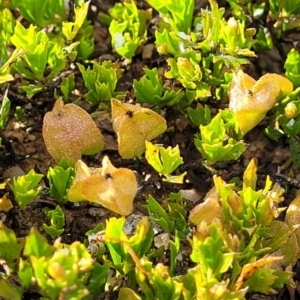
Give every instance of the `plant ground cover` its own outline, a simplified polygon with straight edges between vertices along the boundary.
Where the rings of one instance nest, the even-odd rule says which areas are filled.
[[[185,275],[199,263],[198,259],[199,253],[194,253],[197,249],[197,240],[192,240],[192,230],[196,228],[188,219],[189,212],[197,205],[202,202],[204,197],[215,184],[219,189],[219,194],[225,193],[231,189],[226,183],[234,183],[242,189],[240,183],[248,176],[243,176],[245,169],[254,179],[255,175],[254,167],[246,169],[249,164],[254,157],[257,161],[257,190],[264,189],[269,176],[273,183],[277,183],[285,189],[284,198],[279,207],[288,207],[297,194],[300,186],[299,178],[300,174],[299,167],[297,160],[291,150],[293,137],[297,144],[299,140],[298,134],[292,135],[291,131],[284,131],[288,126],[282,122],[280,128],[283,133],[276,141],[267,136],[263,131],[270,123],[275,112],[269,112],[263,120],[243,137],[246,148],[239,157],[222,160],[210,163],[208,158],[199,150],[202,146],[194,142],[196,136],[199,141],[199,125],[204,126],[210,122],[194,125],[187,113],[187,106],[194,109],[197,105],[197,101],[193,101],[179,105],[180,101],[175,101],[175,94],[171,98],[178,105],[164,105],[172,103],[157,92],[163,104],[159,105],[148,102],[144,107],[150,107],[165,118],[168,130],[156,138],[153,143],[174,147],[178,145],[182,162],[178,167],[176,172],[170,172],[156,171],[147,161],[146,157],[142,153],[141,158],[122,158],[125,154],[118,153],[118,139],[115,131],[116,124],[112,120],[110,104],[110,98],[115,98],[132,103],[141,102],[139,97],[146,97],[147,95],[139,96],[145,86],[140,89],[134,87],[145,73],[144,68],[151,70],[156,68],[160,77],[163,78],[163,89],[171,88],[177,91],[184,87],[183,91],[190,90],[201,94],[199,103],[206,104],[214,117],[221,110],[228,108],[228,101],[226,92],[218,98],[214,92],[208,96],[203,96],[204,89],[199,82],[204,82],[209,76],[205,74],[206,68],[202,65],[203,77],[208,76],[202,81],[197,79],[197,73],[192,79],[181,75],[175,76],[174,65],[167,63],[167,59],[175,57],[174,53],[168,53],[164,56],[159,53],[156,33],[158,13],[156,11],[148,20],[146,12],[144,16],[148,25],[145,37],[141,35],[136,36],[138,47],[132,52],[136,55],[130,55],[130,49],[121,49],[119,54],[115,52],[116,47],[111,45],[113,30],[104,24],[103,17],[115,4],[111,1],[97,0],[89,2],[88,18],[93,26],[92,31],[95,47],[87,57],[79,56],[73,61],[69,56],[65,67],[58,71],[53,77],[47,81],[46,77],[51,71],[50,67],[43,69],[41,74],[36,73],[33,78],[21,72],[20,66],[13,71],[14,79],[9,85],[5,82],[0,85],[3,96],[8,86],[8,97],[11,102],[10,112],[5,126],[1,131],[1,150],[0,168],[1,182],[5,182],[6,179],[15,176],[28,174],[32,170],[44,176],[40,184],[42,190],[32,203],[22,205],[18,204],[8,185],[0,190],[3,204],[7,196],[12,202],[12,207],[6,211],[2,205],[0,212],[0,217],[6,227],[12,229],[17,238],[32,236],[39,240],[32,232],[32,227],[43,236],[52,247],[56,242],[56,248],[60,247],[55,240],[57,236],[61,236],[61,244],[74,245],[72,254],[78,251],[78,256],[85,252],[72,243],[79,242],[83,245],[88,246],[86,233],[100,225],[97,232],[103,232],[106,226],[107,233],[114,231],[110,228],[115,226],[116,231],[120,228],[123,222],[119,215],[93,202],[83,202],[73,203],[64,199],[60,202],[51,195],[51,180],[47,174],[50,167],[54,167],[59,164],[48,154],[43,136],[43,121],[45,114],[52,110],[55,102],[59,95],[64,96],[61,86],[67,86],[65,79],[73,75],[76,93],[67,93],[66,103],[74,102],[92,115],[94,121],[103,134],[104,142],[104,149],[93,155],[83,155],[83,161],[90,167],[98,168],[106,155],[116,168],[127,168],[134,171],[138,185],[138,190],[134,200],[133,211],[126,218],[128,225],[136,224],[136,219],[153,213],[153,201],[151,206],[149,199],[149,194],[166,208],[167,215],[164,219],[170,221],[163,223],[160,227],[155,227],[158,233],[155,231],[155,240],[143,254],[139,243],[145,243],[151,239],[150,232],[145,229],[146,235],[129,241],[130,237],[135,237],[132,230],[128,236],[127,244],[125,237],[119,234],[119,240],[109,240],[109,233],[106,242],[106,249],[104,253],[99,252],[92,258],[98,262],[98,274],[95,270],[98,277],[93,278],[98,284],[98,289],[82,274],[71,282],[77,284],[77,289],[82,286],[81,291],[85,291],[85,286],[94,293],[94,298],[90,298],[82,292],[80,299],[133,299],[141,299],[125,288],[130,288],[138,293],[145,299],[194,299],[191,295],[184,294],[186,298],[175,298],[176,292],[163,296],[159,292],[147,291],[147,285],[142,285],[143,280],[141,279],[144,274],[150,274],[147,280],[153,279],[152,286],[153,290],[162,283],[155,282],[160,275],[150,273],[151,267],[149,262],[143,262],[144,253],[153,264],[153,270],[160,274],[166,274],[168,280],[171,273],[172,278],[181,275]],[[287,57],[293,47],[296,47],[299,39],[299,25],[276,32],[272,28],[275,22],[267,23],[267,17],[262,14],[259,19],[247,20],[247,28],[255,27],[256,29],[263,28],[270,31],[271,38],[265,39],[265,43],[273,43],[272,47],[268,47],[262,43],[255,48],[251,43],[249,45],[249,49],[254,47],[257,57],[248,56],[249,64],[243,64],[243,70],[258,81],[266,73],[274,73],[287,76],[285,65]],[[47,299],[77,299],[75,289],[75,295],[60,298],[55,296],[51,298],[47,293],[50,289],[42,292],[39,284],[26,284],[19,278],[24,278],[25,270],[29,260],[25,257],[34,256],[38,257],[33,248],[35,243],[29,244],[20,257],[25,265],[23,271],[18,273],[14,262],[10,262],[4,257],[6,252],[0,249],[0,286],[4,291],[3,279],[18,290],[22,286],[23,299],[39,299],[43,296]],[[272,294],[272,286],[264,292],[259,293],[254,289],[245,295],[246,299],[297,299],[300,295],[300,265],[297,259],[299,254],[298,251],[291,260],[291,263],[284,266],[284,271],[293,271],[294,286],[283,285],[279,287],[275,286],[276,293]],[[93,67],[92,60],[100,64],[104,61],[109,61],[120,62],[120,68],[123,69],[123,74],[117,72],[113,75],[113,68],[109,65],[107,73],[101,69],[102,74],[110,74],[111,76],[119,76],[117,86],[107,91],[103,87],[87,86],[88,80],[84,78],[83,71]],[[58,208],[58,202],[61,211],[55,211],[59,217],[62,211],[65,219],[61,227],[53,226],[52,231],[49,227],[51,215],[44,213]],[[227,271],[220,271],[217,276],[220,282],[229,278],[233,280],[229,291],[242,291],[241,287],[237,289],[239,272],[234,280],[231,278],[232,274],[228,267]],[[234,293],[227,298],[224,296],[219,298],[214,294],[215,298],[206,293],[210,288],[201,286],[204,290],[198,292],[199,299],[244,299],[242,294]],[[194,12],[196,16],[202,10],[211,9],[211,3],[199,0],[195,2]],[[219,7],[225,7],[225,18],[228,22],[230,16],[234,14],[228,2],[235,3],[239,1],[218,1]],[[137,1],[137,8],[144,11],[149,8],[150,2],[154,8],[155,2],[160,3],[160,1]],[[179,176],[186,171],[184,182],[180,184],[173,182],[173,175]],[[246,262],[254,264],[264,258],[264,254],[268,252],[253,255],[254,259]],[[32,20],[23,14],[20,20],[27,29]],[[172,194],[176,204],[180,203],[181,209],[172,203],[169,207],[165,204]],[[11,10],[15,19],[19,18],[21,9],[17,10],[12,4]],[[219,237],[212,229],[211,235],[214,233],[215,248],[213,254],[220,247],[217,243]],[[48,268],[51,278],[62,279],[57,277],[58,271]],[[129,121],[127,127],[131,125],[130,120],[135,118],[129,115],[136,113],[131,111],[124,113]],[[176,254],[176,234],[180,235],[180,248]],[[203,223],[196,229],[203,234],[209,234],[204,227]],[[263,273],[256,275],[264,282],[270,274]],[[260,243],[261,251],[270,245],[262,239]],[[108,100],[101,103],[94,102],[100,94],[104,101],[105,95]],[[176,195],[181,190],[186,201],[182,202]],[[47,28],[42,19],[35,22],[42,28]],[[160,288],[164,290],[172,286],[170,289],[177,289],[169,283]],[[294,89],[299,86],[296,76],[293,76]],[[37,241],[36,248],[42,245],[46,248],[44,241]],[[119,219],[110,225],[107,221],[114,217]],[[74,21],[74,14],[71,9],[69,13],[69,19]],[[234,69],[233,63],[223,67],[228,68],[230,72]],[[269,1],[268,5],[275,5],[272,10],[276,10],[276,1]],[[185,31],[184,25],[179,22],[175,26],[184,26],[177,31]],[[285,220],[285,211],[279,217],[280,222]],[[117,249],[120,256],[114,256],[112,248]],[[233,51],[231,58],[242,58]],[[169,237],[173,243],[167,244],[162,243]],[[146,116],[150,111],[141,111],[140,116]],[[136,256],[133,255],[125,244],[131,247]],[[185,218],[185,222],[179,223],[182,214]],[[96,90],[100,93],[95,95],[88,92]],[[98,235],[99,240],[105,240],[104,235]],[[57,292],[58,288],[54,283],[53,293]],[[216,211],[219,206],[213,206],[209,209]],[[98,78],[89,82],[91,84],[101,80]],[[76,42],[73,37],[67,44],[71,47],[71,41]],[[85,266],[87,275],[90,271],[89,266]],[[222,184],[217,180],[216,175],[223,180]],[[0,246],[4,247],[1,241],[4,237],[0,235]],[[18,299],[15,293],[9,299]],[[168,76],[165,72],[173,72],[172,77]],[[175,229],[169,229],[174,223],[176,219]],[[1,67],[6,58],[2,55]],[[147,228],[148,224],[144,223],[139,226]],[[138,270],[134,273],[133,261]],[[209,223],[207,217],[208,211],[203,219]],[[104,281],[99,274],[106,274]],[[297,19],[299,11],[292,15]],[[204,58],[206,53],[202,48],[201,52]],[[220,225],[216,223],[214,228],[220,229]],[[157,215],[153,214],[152,219],[158,219]],[[258,283],[249,281],[249,286]],[[213,89],[221,86],[212,84]],[[253,228],[248,227],[250,236]],[[230,219],[231,225],[237,219]],[[286,241],[293,238],[286,235]],[[36,85],[37,90],[32,89],[32,85]],[[293,98],[297,104],[299,97]],[[224,143],[224,153],[226,147],[229,143]],[[103,14],[100,23],[99,13]],[[179,284],[180,280],[178,278],[174,281]],[[178,65],[178,69],[185,67],[182,65]],[[249,186],[253,187],[253,182],[249,182]],[[178,258],[174,264],[174,255]],[[235,13],[238,17],[238,11],[236,7]],[[193,82],[196,87],[188,85]],[[53,260],[56,268],[58,262]],[[237,146],[241,145],[236,138]],[[280,192],[271,189],[275,194]],[[105,82],[109,82],[109,80],[101,78]],[[127,190],[128,185],[121,188]],[[182,213],[182,207],[187,214]],[[184,228],[187,223],[190,228]],[[48,250],[44,250],[43,257]],[[183,63],[187,60],[178,60]],[[88,51],[86,47],[82,52]],[[217,150],[222,152],[222,147]],[[255,247],[260,247],[258,242]],[[229,82],[223,82],[225,86]],[[256,0],[257,5],[261,2]],[[93,253],[90,246],[89,251]],[[112,174],[111,171],[105,174]],[[91,29],[86,29],[86,33]],[[197,99],[195,94],[193,99]],[[242,285],[246,281],[245,277]],[[141,280],[137,285],[137,280]],[[219,216],[214,214],[215,218]],[[189,288],[193,290],[194,286]],[[83,40],[79,41],[84,44]],[[298,72],[294,71],[294,75]],[[266,214],[266,218],[270,215]],[[133,279],[135,275],[137,279]],[[224,186],[224,191],[221,186]]]

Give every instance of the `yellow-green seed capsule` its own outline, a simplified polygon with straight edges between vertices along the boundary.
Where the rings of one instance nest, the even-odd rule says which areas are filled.
[[[292,118],[296,116],[297,112],[298,112],[297,107],[294,102],[290,102],[286,105],[285,110],[285,116],[289,118]]]

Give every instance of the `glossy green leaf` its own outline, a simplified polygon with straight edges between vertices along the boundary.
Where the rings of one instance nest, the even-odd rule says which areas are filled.
[[[22,287],[26,288],[24,289],[29,289],[31,285],[33,276],[33,271],[31,266],[29,262],[20,258],[18,273],[18,275],[21,281]]]
[[[16,48],[12,53],[8,59],[0,68],[0,84],[10,81],[14,80],[14,78],[10,73],[10,69],[11,65],[23,55],[27,52],[22,48]]]
[[[285,69],[285,74],[288,79],[293,83],[294,87],[299,87],[300,85],[300,74],[299,76],[300,70],[300,55],[296,49],[292,48],[288,54],[284,65]]]
[[[26,238],[24,253],[27,257],[34,256],[37,258],[43,258],[41,257],[50,258],[54,251],[54,247],[50,246],[47,242],[46,238],[41,235],[36,229],[31,229],[30,233],[29,234]]]
[[[62,78],[62,84],[61,82],[60,88],[63,94],[64,101],[67,101],[68,99],[68,98],[74,89],[75,88],[75,84],[74,80],[75,76],[76,75],[72,74],[67,77]]]

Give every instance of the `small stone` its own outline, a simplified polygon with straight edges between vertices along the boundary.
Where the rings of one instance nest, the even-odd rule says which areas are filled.
[[[5,222],[5,221],[7,217],[6,213],[2,212],[0,212],[0,220],[1,222]]]
[[[88,209],[88,214],[89,214],[94,217],[102,217],[106,214],[105,213],[104,209],[100,208],[92,207]]]
[[[144,45],[142,54],[142,58],[145,60],[146,59],[151,59],[152,57],[155,46],[154,44],[148,44]]]
[[[176,260],[181,262],[182,260],[183,262],[183,257],[182,253],[180,253],[176,256]]]
[[[131,214],[131,215],[127,217],[126,222],[124,226],[123,230],[125,234],[130,234],[128,235],[134,234],[137,225],[140,220],[141,220],[142,216],[140,215],[135,214]]]
[[[180,190],[181,194],[182,192],[182,197],[187,200],[194,202],[196,202],[200,200],[201,196],[197,190],[193,189],[190,189],[186,190]]]
[[[170,238],[168,233],[163,233],[161,234],[160,234],[154,237],[154,243],[155,247],[160,248],[160,247],[164,247],[165,250],[169,250]]]
[[[30,141],[35,141],[36,139],[36,137],[34,135],[30,134],[29,133],[28,138]]]

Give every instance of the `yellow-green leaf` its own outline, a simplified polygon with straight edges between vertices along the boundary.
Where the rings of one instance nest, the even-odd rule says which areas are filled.
[[[87,2],[82,3],[80,7],[78,8],[75,7],[74,12],[75,10],[75,22],[63,22],[62,31],[65,36],[68,40],[73,40],[81,27],[87,15],[88,9],[90,2],[91,1],[87,1]]]

